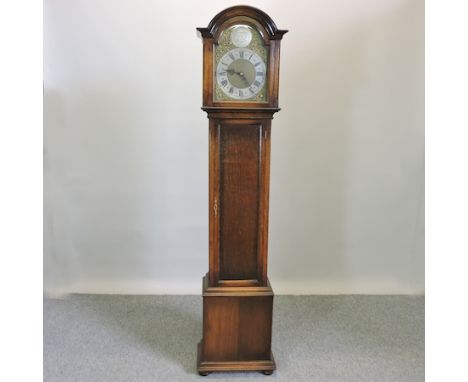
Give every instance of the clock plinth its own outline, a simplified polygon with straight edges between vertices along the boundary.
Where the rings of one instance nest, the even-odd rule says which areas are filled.
[[[273,302],[273,292],[270,285],[265,286],[229,287],[209,287],[207,274],[203,280],[203,338],[198,347],[197,367],[198,371],[204,373],[216,371],[275,371],[275,364],[271,350],[271,326]]]
[[[203,109],[209,116],[209,271],[203,280],[203,337],[198,346],[197,370],[202,375],[216,371],[260,371],[270,375],[276,368],[271,350],[272,332],[273,292],[267,276],[270,149],[271,121],[275,112],[279,111],[278,103],[279,55],[281,37],[286,31],[278,29],[268,15],[257,9],[245,5],[229,8],[215,16],[207,28],[198,28],[202,35],[204,48]]]

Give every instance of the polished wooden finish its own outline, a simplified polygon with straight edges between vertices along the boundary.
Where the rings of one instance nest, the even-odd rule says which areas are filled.
[[[275,364],[271,350],[271,332],[272,322],[273,292],[270,285],[265,286],[221,287],[215,287],[209,286],[208,275],[204,277],[203,288],[203,340],[199,343],[198,352],[198,371],[203,374],[214,371],[262,371],[267,372],[275,370]]]
[[[198,28],[203,38],[203,110],[207,112],[209,120],[209,271],[203,280],[203,338],[199,344],[197,366],[200,376],[215,371],[260,371],[268,375],[276,369],[271,351],[273,292],[267,276],[271,119],[278,110],[278,98],[280,41],[286,30],[279,30],[269,16],[257,9],[246,6],[236,6],[225,10],[214,17],[207,28]],[[227,102],[214,101],[213,90],[213,45],[217,43],[221,32],[240,20],[257,29],[270,49],[267,66],[268,96],[266,102],[231,101]]]
[[[258,279],[257,252],[258,230],[257,232],[259,185],[259,154],[262,125],[258,124],[247,125],[231,123],[232,124],[215,124],[215,128],[219,130],[220,162],[220,205],[223,209],[223,214],[220,215],[220,256],[219,277],[223,280]],[[237,253],[242,253],[242,256],[237,256]]]
[[[253,116],[251,110],[248,118],[242,118],[242,112],[238,111],[235,118],[219,116],[216,111],[213,116],[209,111],[210,147],[210,220],[210,280],[216,285],[221,283],[230,284],[244,282],[266,285],[267,277],[268,212],[270,139],[270,126],[272,114],[267,118],[263,113]]]

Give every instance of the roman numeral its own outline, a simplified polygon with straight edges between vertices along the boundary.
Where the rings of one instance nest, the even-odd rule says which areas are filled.
[[[228,82],[227,80],[223,80],[222,82],[221,80],[221,84],[223,87],[227,87],[225,86],[229,83]]]
[[[226,71],[221,71],[223,72],[219,72],[220,77],[221,76],[226,75]]]
[[[260,83],[257,79],[254,83],[255,86],[259,87],[261,83]]]
[[[244,57],[244,51],[239,51],[239,55],[241,59],[242,58]]]
[[[251,94],[254,94],[254,90],[250,87],[248,88]]]
[[[239,90],[239,96],[242,97],[244,96],[242,90]]]
[[[264,76],[264,73],[260,71],[261,72],[256,72],[256,75],[259,76]]]
[[[260,60],[259,62],[257,62],[254,66],[256,67],[261,64]]]
[[[233,60],[235,60],[235,58],[233,54],[231,53],[229,53],[229,57]]]
[[[234,88],[232,87],[229,89],[229,93],[232,94],[233,94],[234,90]]]

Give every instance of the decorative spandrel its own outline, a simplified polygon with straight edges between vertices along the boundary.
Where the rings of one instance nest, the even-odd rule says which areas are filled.
[[[214,47],[214,79],[213,83],[214,87],[214,101],[227,101],[268,102],[267,88],[267,75],[269,48],[265,45],[262,37],[256,28],[249,25],[247,20],[240,19],[233,25],[221,32],[218,42]]]

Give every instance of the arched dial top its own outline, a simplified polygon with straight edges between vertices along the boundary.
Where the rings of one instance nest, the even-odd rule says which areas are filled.
[[[272,19],[264,12],[256,8],[248,6],[235,6],[224,10],[216,15],[211,21],[206,28],[197,28],[203,37],[204,49],[203,107],[227,107],[234,108],[245,107],[251,109],[278,108],[278,92],[280,40],[287,31],[278,29]]]
[[[222,11],[214,17],[206,28],[196,28],[201,34],[203,38],[214,38],[217,42],[220,32],[221,32],[220,27],[228,21],[236,17],[248,17],[255,21],[266,32],[267,36],[265,36],[266,43],[270,40],[281,40],[283,36],[288,30],[279,30],[273,20],[263,11],[257,8],[249,6],[233,6]]]

